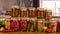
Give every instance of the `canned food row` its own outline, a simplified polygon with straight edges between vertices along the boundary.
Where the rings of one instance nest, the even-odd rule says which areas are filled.
[[[29,7],[31,8],[22,7],[18,8],[16,7],[15,7],[11,8],[10,16],[11,15],[13,17],[37,17],[39,19],[51,19],[52,17],[52,10],[48,9],[40,8]]]
[[[39,32],[44,33],[42,32],[49,33],[56,32],[57,30],[57,21],[55,20],[45,21],[44,19],[40,19],[36,20],[36,18],[29,18],[31,19],[26,18],[28,19],[24,18],[19,19],[17,18],[12,18],[6,19],[2,18],[4,19],[0,19],[0,32],[14,32],[18,31],[25,32]]]

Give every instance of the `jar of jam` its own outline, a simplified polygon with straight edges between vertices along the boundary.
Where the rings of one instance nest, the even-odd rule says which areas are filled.
[[[20,15],[20,17],[28,17],[28,12],[26,7],[21,7],[20,10],[21,10]]]
[[[38,19],[42,19],[45,18],[45,13],[44,8],[37,8],[37,17]]]
[[[46,12],[46,19],[48,20],[52,18],[52,11],[47,9]]]
[[[28,23],[27,22],[27,18],[21,18],[20,21],[20,31],[24,31],[23,32],[27,31],[27,27]]]
[[[28,31],[30,32],[37,31],[37,27],[36,18],[29,18],[28,25]]]
[[[44,32],[44,28],[43,30],[44,24],[44,19],[38,19],[37,24],[38,22],[38,32]]]
[[[29,17],[36,17],[36,8],[30,7],[29,10],[28,15],[29,13]]]
[[[11,21],[10,25],[11,23],[10,27],[12,28],[9,29],[16,31],[20,30],[19,29],[19,20],[16,18],[11,18],[11,19],[10,23]]]
[[[17,6],[13,6],[11,9],[11,16],[14,17],[18,17],[19,15],[19,7]]]

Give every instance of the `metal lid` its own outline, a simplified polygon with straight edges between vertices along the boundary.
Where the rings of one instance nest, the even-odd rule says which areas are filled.
[[[37,8],[31,7],[30,6],[29,10],[35,10]]]
[[[25,7],[20,7],[21,12],[22,11],[26,11],[28,9]]]

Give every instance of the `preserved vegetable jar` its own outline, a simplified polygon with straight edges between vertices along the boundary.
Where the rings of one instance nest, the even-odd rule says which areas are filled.
[[[36,17],[36,8],[31,7],[30,6],[29,10],[28,14],[29,12],[29,17]]]
[[[30,18],[28,22],[28,31],[30,32],[37,31],[37,27],[35,26],[37,26],[36,22],[36,18]]]
[[[48,20],[52,18],[52,11],[48,9],[46,11],[46,19]]]
[[[21,7],[20,10],[21,10],[20,15],[20,17],[28,17],[28,12],[26,7]]]
[[[22,32],[27,31],[27,19],[25,18],[21,18],[20,23],[20,31],[24,31]]]
[[[13,6],[11,9],[11,16],[14,17],[18,17],[19,15],[19,7],[17,6]]]
[[[37,8],[37,18],[41,19],[45,18],[45,13],[44,8]]]
[[[10,25],[11,23],[10,27],[12,28],[9,29],[16,31],[20,30],[19,29],[19,20],[16,18],[11,18],[11,19],[10,23],[11,21]]]
[[[40,19],[37,21],[38,25],[38,32],[44,32],[44,28],[43,30],[44,24],[44,19]]]

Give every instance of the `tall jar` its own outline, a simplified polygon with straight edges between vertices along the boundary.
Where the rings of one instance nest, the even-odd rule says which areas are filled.
[[[11,23],[10,27],[12,28],[9,28],[13,31],[19,31],[19,20],[17,18],[13,18],[12,16],[10,23],[11,21],[10,25]]]
[[[37,24],[38,22],[38,32],[44,32],[44,27],[43,29],[44,25],[44,19],[38,19]]]
[[[37,8],[37,18],[40,19],[44,19],[45,17],[45,13],[44,8]]]
[[[20,11],[21,11],[20,13],[20,17],[28,17],[28,12],[26,7],[20,7]]]
[[[52,18],[52,10],[46,9],[46,19],[49,20]]]
[[[17,6],[13,6],[11,9],[11,16],[14,17],[18,17],[19,15],[19,7]]]
[[[27,27],[28,23],[27,22],[27,18],[21,18],[20,21],[20,31],[22,32],[26,32],[27,31]]]
[[[29,17],[36,17],[36,8],[32,7],[31,7],[27,10],[29,10],[28,15],[29,13]]]
[[[30,32],[34,32],[32,31],[36,32],[37,30],[37,25],[36,21],[37,23],[36,18],[29,18],[28,25],[28,31]]]

